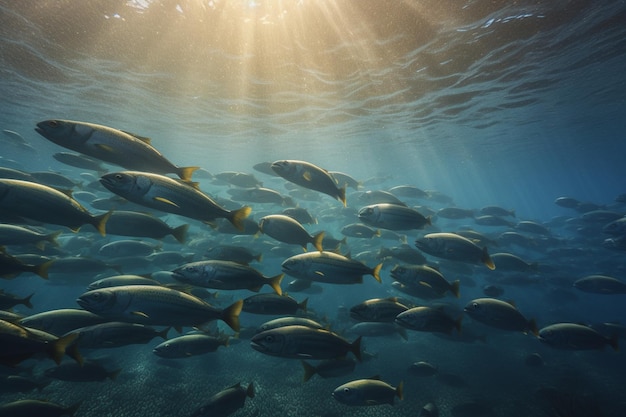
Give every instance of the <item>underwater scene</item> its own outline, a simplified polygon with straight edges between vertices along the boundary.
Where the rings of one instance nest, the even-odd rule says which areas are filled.
[[[287,416],[594,417],[625,416],[626,256],[626,6],[622,1],[389,0],[0,0],[0,417]]]

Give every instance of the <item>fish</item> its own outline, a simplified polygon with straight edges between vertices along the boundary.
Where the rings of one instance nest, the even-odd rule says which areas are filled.
[[[354,320],[362,322],[382,322],[393,323],[396,317],[408,309],[408,307],[400,302],[395,296],[390,298],[379,298],[369,299],[350,308],[350,317]]]
[[[0,210],[45,223],[65,226],[76,232],[84,224],[89,224],[95,227],[103,237],[106,233],[106,223],[111,214],[110,212],[99,215],[93,215],[77,201],[71,197],[51,187],[26,181],[6,179],[0,179]]]
[[[450,334],[455,328],[459,333],[461,330],[461,323],[462,317],[455,319],[451,317],[441,308],[425,306],[418,306],[407,310],[399,314],[395,319],[395,323],[411,330],[430,332],[438,332]]]
[[[44,250],[46,242],[58,247],[57,237],[63,232],[59,231],[51,233],[41,233],[21,226],[9,224],[0,224],[0,242],[4,245],[21,245],[34,244],[39,250]]]
[[[438,372],[438,368],[430,363],[423,361],[419,361],[411,364],[409,367],[408,371],[413,375],[421,377],[426,377],[436,375]]]
[[[73,417],[76,413],[80,405],[80,403],[67,407],[53,402],[30,399],[23,399],[0,405],[0,415],[8,417],[17,417],[36,416],[55,417],[68,416]]]
[[[377,259],[382,259],[393,258],[410,264],[421,265],[426,263],[427,261],[420,251],[414,249],[407,244],[401,244],[403,245],[388,248],[384,247],[381,247],[377,255]]]
[[[307,244],[311,243],[320,253],[323,249],[322,244],[325,232],[320,232],[314,235],[310,235],[298,221],[289,216],[276,214],[262,217],[259,221],[259,230],[263,233],[283,243],[299,245],[306,251],[307,249]]]
[[[502,330],[515,331],[526,333],[530,332],[536,336],[538,332],[537,326],[534,319],[526,319],[513,304],[493,298],[479,298],[469,301],[464,308],[464,312],[473,319],[491,327],[497,328]]]
[[[365,274],[371,275],[379,282],[381,282],[380,271],[382,267],[382,263],[372,268],[360,262],[332,252],[312,252],[295,255],[282,262],[282,271],[295,278],[307,279],[313,281],[338,284],[352,284],[361,283]]]
[[[471,209],[463,209],[456,207],[447,207],[437,210],[437,216],[443,218],[457,220],[455,219],[474,218],[476,213]]]
[[[246,398],[254,398],[255,394],[252,381],[245,389],[238,383],[212,396],[205,404],[194,411],[191,415],[191,417],[225,417],[234,413],[239,409],[244,407]]]
[[[487,206],[480,208],[479,212],[483,215],[488,215],[501,217],[505,217],[509,216],[511,217],[515,217],[515,210],[511,209],[507,209],[497,206]]]
[[[166,176],[145,172],[125,171],[105,174],[100,179],[101,184],[110,191],[130,201],[144,206],[198,220],[211,224],[218,218],[226,218],[238,229],[243,230],[243,221],[252,211],[247,205],[235,210],[228,210],[222,207],[207,195],[195,188]]]
[[[326,194],[340,201],[346,207],[346,189],[345,185],[341,188],[338,187],[337,180],[326,170],[306,161],[294,160],[279,160],[272,163],[271,167],[274,172],[288,181],[306,188]]]
[[[172,289],[156,286],[132,285],[92,290],[84,293],[77,299],[77,303],[86,310],[110,319],[151,325],[178,326],[190,326],[201,325],[207,322],[218,319],[223,321],[235,331],[239,330],[239,316],[243,303],[242,299],[223,309],[216,308],[194,296]]]
[[[81,154],[77,154],[66,152],[59,152],[52,154],[53,158],[60,162],[73,167],[99,172],[102,172],[106,170],[100,162]]]
[[[263,257],[263,253],[255,253],[246,247],[233,245],[219,245],[208,249],[204,254],[204,257],[211,260],[222,260],[231,261],[247,265],[254,261],[261,262]]]
[[[125,239],[127,240],[116,240],[102,245],[98,250],[98,255],[106,258],[126,256],[142,256],[146,257],[154,253],[159,247],[144,241]]]
[[[454,233],[430,233],[416,240],[415,244],[418,249],[427,254],[441,258],[462,262],[475,264],[482,263],[486,265],[489,269],[494,270],[496,267],[488,252],[487,247],[481,248],[470,240]]]
[[[106,225],[106,233],[117,236],[146,237],[156,239],[161,239],[169,235],[173,237],[180,243],[185,243],[186,238],[189,227],[189,224],[185,224],[175,227],[171,227],[166,223],[160,219],[150,214],[131,211],[117,210],[111,213]]]
[[[359,194],[358,199],[365,204],[369,204],[373,205],[378,204],[391,204],[406,207],[406,203],[397,198],[393,193],[387,191],[381,190],[369,190]]]
[[[392,322],[361,322],[353,325],[345,331],[346,333],[366,337],[385,337],[399,335],[405,340],[409,340],[405,328],[399,326]]]
[[[336,388],[332,393],[334,399],[344,404],[352,406],[374,406],[384,404],[394,405],[395,396],[402,400],[403,398],[403,382],[400,382],[396,388],[376,377],[367,379],[353,380]]]
[[[313,320],[308,318],[291,316],[292,317],[283,317],[275,319],[269,321],[264,323],[258,327],[257,333],[267,330],[294,325],[298,325],[305,326],[315,329],[324,329],[324,326],[317,322]]]
[[[264,354],[286,358],[303,359],[331,359],[343,357],[350,352],[360,361],[361,357],[361,336],[351,343],[334,332],[322,329],[314,329],[307,326],[293,325],[267,330],[256,334],[251,340],[251,347]]]
[[[391,230],[418,230],[423,228],[428,225],[431,225],[431,219],[422,215],[418,211],[411,208],[394,204],[384,203],[366,206],[360,209],[358,213],[359,220],[369,226]]]
[[[243,311],[249,313],[258,314],[279,315],[294,314],[299,310],[307,311],[308,297],[301,302],[296,301],[293,297],[285,294],[281,295],[274,293],[266,293],[264,294],[256,294],[246,298],[243,301]]]
[[[45,311],[24,317],[18,323],[25,327],[39,329],[56,336],[61,336],[75,329],[106,322],[107,319],[85,310],[79,309],[73,309],[65,308]]]
[[[335,359],[328,359],[321,362],[314,366],[303,360],[301,362],[304,369],[303,382],[306,382],[315,375],[319,375],[323,379],[340,377],[351,374],[354,370],[357,362],[350,358],[337,358]]]
[[[72,362],[64,363],[56,367],[47,369],[43,372],[46,377],[64,381],[81,382],[86,382],[103,381],[107,379],[115,380],[121,371],[121,368],[111,371],[108,370],[99,363],[95,361],[86,360],[83,364],[79,364]]]
[[[335,180],[338,184],[339,188],[348,187],[358,190],[363,187],[362,182],[358,181],[348,174],[342,172],[334,171],[329,171],[329,173]]]
[[[134,344],[146,344],[156,337],[167,339],[168,328],[158,331],[151,327],[142,324],[121,322],[106,322],[73,329],[66,334],[77,334],[78,336],[74,342],[81,348],[94,349],[119,347]]]
[[[172,163],[150,144],[150,139],[106,126],[90,123],[66,120],[48,120],[37,123],[35,131],[48,140],[58,145],[80,153],[130,170],[152,172],[160,174],[174,173],[184,180],[189,181],[193,173],[199,167],[178,167]]]
[[[278,295],[282,295],[282,290],[280,284],[284,276],[282,273],[272,277],[266,277],[259,271],[252,267],[231,261],[213,260],[207,260],[188,263],[180,266],[173,270],[174,278],[181,282],[207,288],[226,290],[247,289],[251,291],[258,292],[265,285],[269,285]]]
[[[263,183],[259,180],[253,174],[242,172],[229,171],[225,171],[213,175],[215,180],[223,181],[229,184],[239,187],[251,189],[257,187],[262,187]]]
[[[606,337],[590,327],[585,325],[573,323],[556,323],[547,326],[539,330],[538,337],[541,342],[551,347],[566,350],[594,350],[603,348],[607,345],[611,346],[615,351],[619,351],[618,340],[618,336],[614,334],[612,337]]]
[[[12,308],[17,305],[23,305],[28,308],[33,308],[31,301],[32,296],[33,298],[34,293],[33,293],[26,297],[22,298],[18,298],[13,295],[8,293],[1,289],[0,290],[0,310],[8,310]]]
[[[15,278],[24,272],[30,272],[35,274],[44,279],[48,279],[48,273],[50,268],[55,261],[53,260],[49,260],[34,264],[23,262],[18,258],[8,254],[0,247],[0,278],[9,279]]]
[[[460,281],[456,280],[451,283],[437,270],[427,265],[395,265],[390,272],[393,279],[407,286],[417,287],[418,286],[425,286],[437,293],[443,294],[449,291],[452,294],[458,299],[460,296]]]
[[[626,283],[613,277],[601,275],[591,275],[579,279],[574,282],[573,285],[576,289],[589,293],[602,294],[608,295],[613,294],[626,294]]]
[[[363,238],[368,239],[381,236],[381,232],[377,229],[373,229],[363,224],[357,223],[354,223],[343,226],[341,230],[341,234],[348,237]]]
[[[162,342],[153,349],[153,353],[159,357],[171,359],[178,358],[186,358],[216,351],[220,346],[228,347],[229,336],[223,337],[217,337],[201,333],[192,333],[173,338]]]
[[[502,253],[498,253],[492,254],[490,256],[495,265],[498,270],[505,271],[530,272],[539,272],[539,264],[535,262],[528,262],[517,256],[513,254],[501,252]]]
[[[291,207],[283,210],[281,214],[286,215],[292,218],[302,224],[317,224],[318,222],[316,218],[305,208],[301,207]]]

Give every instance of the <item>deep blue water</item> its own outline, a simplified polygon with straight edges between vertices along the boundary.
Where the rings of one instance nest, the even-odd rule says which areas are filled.
[[[615,201],[625,190],[626,7],[623,1],[402,1],[107,1],[93,1],[0,1],[0,128],[18,132],[34,150],[23,149],[0,137],[0,165],[31,172],[53,170],[81,182],[80,171],[57,162],[51,155],[65,150],[34,132],[35,123],[48,119],[66,119],[103,124],[152,138],[152,144],[178,166],[200,166],[212,173],[239,171],[253,174],[267,186],[287,195],[286,181],[254,171],[255,163],[285,159],[305,160],[329,170],[344,172],[365,183],[364,190],[385,190],[404,183],[450,196],[449,203],[430,199],[407,202],[424,211],[454,206],[473,210],[492,204],[516,211],[515,221],[532,220],[549,226],[553,239],[533,248],[490,245],[489,252],[510,252],[541,265],[538,273],[522,273],[534,283],[503,283],[505,300],[513,300],[526,317],[534,317],[540,326],[566,321],[583,323],[624,322],[623,295],[586,294],[571,287],[573,280],[600,272],[625,281],[624,252],[603,248],[602,225],[581,222],[582,212],[555,205],[556,197],[568,196],[624,214],[626,206]],[[157,361],[151,351],[158,342],[85,354],[108,357],[122,371],[115,381],[80,383],[55,381],[39,392],[0,395],[1,403],[23,398],[45,398],[67,405],[82,401],[77,416],[188,415],[212,394],[238,382],[254,381],[258,392],[237,415],[246,416],[416,415],[425,402],[436,402],[443,416],[452,415],[454,406],[475,399],[490,406],[496,416],[622,415],[623,353],[611,351],[561,351],[544,346],[532,336],[491,329],[464,316],[463,322],[487,336],[487,342],[470,344],[444,340],[427,333],[409,331],[409,340],[367,338],[365,344],[378,358],[358,366],[352,376],[302,383],[300,361],[265,356],[251,349],[246,339],[206,356],[170,362]],[[79,274],[78,284],[60,283],[25,274],[13,280],[1,280],[0,288],[23,297],[35,291],[32,311],[19,305],[15,310],[23,315],[58,308],[78,308],[74,300],[97,274]],[[335,319],[339,304],[349,307],[368,298],[401,295],[391,288],[391,261],[385,263],[382,286],[368,276],[362,285],[346,287],[323,284],[322,294],[291,294],[299,300],[309,296],[309,306],[320,315]],[[333,401],[329,392],[348,380],[378,375],[393,385],[405,381],[405,399],[391,406],[352,408]],[[352,211],[363,206],[349,188],[348,210],[340,211],[341,204],[320,193],[316,201],[296,200],[322,220],[307,230],[324,230],[338,238],[344,225],[358,220]],[[448,279],[461,279],[461,299],[441,299],[462,308],[469,300],[482,296],[482,285],[510,277],[507,273],[478,266],[462,272],[443,267]],[[171,225],[191,223],[190,240],[207,237],[216,245],[236,243],[266,251],[277,242],[266,236],[235,238],[193,221],[171,215],[162,217]],[[436,219],[433,229],[406,232],[409,244],[428,231],[455,231],[468,225],[493,239],[513,228],[481,226],[471,220]],[[417,378],[406,371],[411,363],[424,359],[467,381],[460,389],[436,379]],[[555,414],[555,406],[538,400],[546,386],[584,402],[568,414]],[[398,242],[348,238],[347,250],[371,266],[378,261],[366,253]],[[268,254],[255,266],[269,276],[279,273],[283,258]],[[229,187],[201,178],[202,191],[226,201]],[[282,211],[283,207],[251,203],[254,219]],[[199,260],[203,250],[166,239],[162,249],[193,252]],[[80,230],[90,241],[89,255],[110,239]],[[525,366],[524,357],[538,351],[546,362],[540,369]],[[266,318],[242,314],[243,327],[259,325]],[[47,225],[45,231],[63,230],[62,247],[75,235],[59,226]],[[55,364],[47,360],[35,363],[34,376]],[[248,291],[222,295],[227,300],[250,296]],[[337,318],[331,327],[338,331],[349,324]],[[580,250],[584,255],[567,256],[565,249]],[[7,248],[13,255],[32,248]],[[62,251],[56,257],[76,255],[76,251]]]

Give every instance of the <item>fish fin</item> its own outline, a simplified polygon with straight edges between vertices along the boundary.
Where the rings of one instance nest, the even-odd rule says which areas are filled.
[[[325,235],[325,232],[323,231],[321,232],[320,232],[313,237],[313,244],[316,249],[320,252],[323,252],[323,249],[322,242]]]
[[[123,132],[137,139],[146,144],[151,145],[151,139],[147,137],[141,136],[128,131],[120,130]]]
[[[300,303],[298,304],[299,308],[305,312],[306,314],[307,310],[308,297]]]
[[[426,219],[426,225],[432,225],[432,216],[427,216]]]
[[[229,214],[228,220],[232,223],[234,227],[241,231],[245,230],[244,229],[243,221],[249,216],[251,212],[251,208],[248,206],[244,206],[239,209],[231,211]]]
[[[403,400],[403,381],[400,381],[398,385],[395,390],[396,396],[401,400]]]
[[[408,341],[408,335],[405,328],[403,327],[397,326],[397,331],[400,336],[406,341]]]
[[[352,352],[355,356],[360,363],[362,361],[361,350],[361,344],[362,338],[360,335],[350,346]]]
[[[171,205],[177,208],[180,208],[179,205],[178,205],[170,200],[167,199],[162,197],[154,197],[153,200],[157,201],[162,203]]]
[[[270,279],[268,284],[273,288],[276,293],[276,294],[281,295],[283,294],[282,290],[280,286],[281,282],[284,278],[284,274],[280,274],[271,278]]]
[[[58,241],[57,243],[57,238],[64,232],[60,230],[59,231],[51,233],[52,234],[47,235],[45,239],[56,247],[60,246],[59,245]]]
[[[185,243],[186,237],[187,232],[189,228],[189,224],[184,224],[182,225],[177,227],[173,229],[172,228],[171,234],[180,244]]]
[[[146,314],[142,312],[138,311],[134,311],[130,313],[133,315],[147,319],[149,319],[149,316]]]
[[[303,382],[307,382],[310,378],[316,374],[316,368],[312,365],[308,363],[303,360],[301,360],[302,365],[304,370]]]
[[[168,327],[159,332],[157,332],[157,336],[163,338],[161,339],[167,340],[169,329],[170,331],[171,327]]]
[[[221,318],[228,326],[232,329],[237,332],[240,330],[239,315],[241,313],[243,305],[243,300],[238,300],[230,306],[226,308],[222,311]]]
[[[485,264],[490,270],[494,270],[497,268],[496,267],[488,252],[486,245],[483,249],[482,253],[481,262]]]
[[[422,286],[424,286],[428,288],[432,289],[432,286],[428,283],[423,281],[419,281],[418,284]]]
[[[113,212],[112,210],[104,214],[96,216],[93,216],[92,219],[93,223],[92,224],[103,237],[106,236],[106,224],[108,220]]]
[[[380,272],[383,265],[383,263],[380,263],[373,269],[372,274],[376,280],[380,283],[382,283],[382,280],[380,276]]]
[[[534,318],[531,318],[528,322],[528,330],[536,337],[540,336],[539,335],[539,330],[537,326],[536,322]]]
[[[460,298],[460,280],[456,280],[451,284],[451,288],[450,290],[456,298]]]
[[[119,374],[122,370],[122,368],[119,368],[119,369],[112,371],[107,374],[107,377],[111,380],[115,380]]]
[[[321,271],[314,271],[314,275],[315,274],[321,277],[323,277],[326,275]]]
[[[36,266],[35,271],[35,273],[44,279],[48,279],[48,272],[51,265],[56,261],[52,260],[51,260]]]
[[[619,351],[618,336],[617,334],[613,334],[607,341],[607,342],[615,351]]]
[[[21,300],[21,304],[22,304],[28,308],[31,308],[32,310],[33,306],[32,303],[30,301],[34,293],[33,293]]]
[[[346,184],[344,184],[344,186],[340,189],[338,191],[338,195],[337,199],[343,203],[344,207],[347,207],[346,194]]]
[[[254,259],[258,262],[262,262],[263,257],[263,253],[259,253],[258,255],[253,258]]]
[[[49,353],[51,357],[56,363],[58,365],[60,364],[63,357],[64,356],[69,345],[71,345],[79,335],[78,333],[71,333],[55,340],[51,345],[51,350]]]
[[[252,383],[251,381],[246,390],[246,395],[250,398],[254,398],[255,394],[253,382]]]
[[[177,170],[177,174],[183,181],[187,182],[191,182],[191,178],[194,172],[200,168],[201,167],[193,166],[191,167],[179,167]]]

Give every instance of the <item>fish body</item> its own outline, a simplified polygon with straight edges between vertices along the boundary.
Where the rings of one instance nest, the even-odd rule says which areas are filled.
[[[55,246],[58,246],[56,239],[61,232],[49,233],[40,233],[22,226],[7,224],[0,224],[0,245],[18,245],[35,244],[38,248],[43,249],[45,243],[50,243]]]
[[[254,387],[251,382],[245,390],[239,382],[238,384],[219,392],[211,397],[204,405],[197,409],[192,413],[191,417],[226,417],[234,413],[245,405],[246,397],[255,398]]]
[[[300,245],[306,252],[307,244],[311,243],[318,251],[322,251],[322,241],[324,236],[324,232],[320,232],[314,236],[310,235],[298,221],[286,215],[268,215],[260,219],[259,224],[259,228],[261,232],[283,243]]]
[[[157,332],[154,328],[140,324],[123,322],[105,322],[79,328],[72,330],[67,334],[77,334],[78,336],[75,342],[81,348],[95,349],[104,348],[112,348],[136,344],[144,344],[150,342],[153,338],[158,337],[166,339],[169,328]]]
[[[402,326],[412,330],[428,332],[437,332],[450,334],[455,328],[459,333],[461,330],[461,318],[455,320],[442,310],[444,309],[425,306],[418,306],[407,310],[396,317],[394,322]]]
[[[356,223],[352,223],[342,227],[341,232],[342,235],[349,237],[361,238],[368,239],[376,237],[380,237],[381,233],[380,230],[374,229],[364,224]]]
[[[239,330],[239,321],[238,317],[243,303],[241,299],[223,310],[218,309],[203,301],[191,295],[172,289],[156,286],[132,285],[91,290],[83,294],[77,299],[77,303],[86,310],[111,319],[153,325],[178,326],[189,326],[200,325],[209,321],[220,319],[237,331]]]
[[[216,337],[200,333],[194,333],[180,336],[163,342],[158,345],[153,349],[153,353],[157,356],[170,359],[175,358],[185,358],[200,355],[207,353],[214,352],[221,346],[228,346],[228,337]]]
[[[431,225],[431,220],[418,212],[418,211],[408,207],[395,204],[385,203],[380,203],[367,206],[360,209],[358,215],[360,221],[370,226],[391,230],[410,230],[421,229],[427,225]]]
[[[173,272],[175,279],[181,282],[207,288],[226,290],[246,289],[257,292],[265,285],[272,287],[277,294],[282,295],[280,284],[284,275],[280,274],[273,277],[266,277],[260,272],[254,268],[232,261],[210,260],[187,263],[177,268]]]
[[[264,331],[255,335],[251,341],[251,346],[256,350],[267,355],[299,359],[330,359],[342,357],[351,351],[359,361],[361,356],[360,345],[360,338],[351,343],[334,332],[320,329],[314,329],[307,326],[293,325]]]
[[[510,253],[496,253],[490,255],[491,259],[499,270],[506,271],[529,272],[537,272],[539,269],[539,265],[536,263],[530,263],[524,260],[517,256]]]
[[[337,182],[328,171],[306,161],[292,160],[280,160],[272,163],[271,167],[274,172],[288,181],[306,188],[314,190],[328,195],[340,201],[346,206],[345,186],[339,189]]]
[[[119,210],[111,213],[106,225],[106,233],[114,235],[136,237],[146,237],[156,239],[161,239],[169,235],[173,236],[179,243],[184,243],[189,225],[185,224],[177,227],[171,227],[160,219],[150,214],[131,211],[125,211]]]
[[[472,218],[476,217],[475,216],[474,210],[470,209],[464,209],[456,207],[445,207],[447,208],[442,208],[437,211],[437,216],[443,218],[456,220],[457,219]]]
[[[451,260],[476,264],[481,263],[485,264],[488,268],[493,270],[496,266],[489,255],[486,246],[482,249],[470,240],[456,234],[455,233],[430,233],[416,240],[415,244],[418,249],[430,255]]]
[[[353,372],[356,365],[356,361],[350,358],[338,358],[334,359],[330,359],[322,361],[314,366],[302,360],[304,371],[303,382],[307,381],[316,374],[325,379],[339,377],[347,375]]]
[[[54,262],[53,260],[45,261],[35,264],[27,263],[22,261],[18,258],[6,253],[0,249],[0,278],[11,279],[16,277],[24,272],[29,272],[34,273],[47,280],[49,269]]]
[[[0,415],[7,417],[27,417],[42,416],[49,417],[74,416],[80,404],[80,403],[73,406],[67,407],[52,402],[29,399],[20,400],[0,405]]]
[[[273,293],[267,293],[263,294],[256,294],[244,299],[243,311],[255,314],[282,315],[294,315],[298,310],[302,310],[306,312],[307,306],[308,298],[300,302],[297,301],[292,297],[288,295],[280,295]]]
[[[149,139],[131,134],[117,129],[97,124],[65,120],[46,120],[37,124],[36,131],[45,138],[58,145],[85,155],[132,170],[151,172],[162,174],[174,173],[184,180],[190,180],[192,174],[198,167],[179,167],[173,164],[151,145]]]
[[[477,321],[494,328],[512,331],[531,332],[536,335],[538,331],[534,320],[525,318],[514,305],[504,301],[493,298],[480,298],[469,301],[464,309],[465,313]]]
[[[610,345],[614,350],[618,351],[618,339],[616,335],[610,338],[603,335],[590,327],[584,325],[572,323],[557,323],[545,327],[539,330],[539,340],[544,343],[554,348],[566,350],[589,350],[602,349],[605,345]]]
[[[403,399],[403,384],[401,381],[396,388],[379,379],[361,379],[349,382],[338,387],[333,391],[332,395],[334,399],[344,404],[352,406],[372,406],[384,404],[394,405],[396,395],[399,399]]]
[[[608,295],[613,294],[626,294],[626,283],[612,277],[600,275],[591,275],[586,277],[576,280],[573,285],[576,288],[584,292],[599,294],[604,294]]]
[[[432,289],[434,292],[442,294],[448,291],[458,298],[460,297],[459,288],[460,280],[449,283],[441,273],[435,269],[426,265],[396,265],[391,271],[392,278],[405,285],[414,287],[423,286]]]
[[[338,284],[348,284],[361,283],[363,275],[368,274],[372,275],[377,281],[381,282],[379,274],[382,264],[372,268],[360,262],[332,252],[310,252],[292,256],[282,263],[282,270],[287,274],[296,278],[307,279],[313,281]]]
[[[250,249],[241,246],[227,245],[218,245],[220,246],[215,246],[207,250],[204,255],[207,259],[214,260],[220,260],[231,261],[243,264],[248,264],[254,261],[261,262],[262,258],[262,253],[253,253]]]
[[[75,329],[105,322],[106,319],[88,311],[77,309],[59,309],[55,310],[50,310],[27,316],[20,320],[19,324],[25,327],[38,329],[57,336],[61,336]]]
[[[260,332],[277,328],[295,325],[299,325],[313,328],[314,329],[323,329],[324,327],[319,323],[313,320],[307,318],[301,317],[282,317],[280,318],[274,319],[264,323],[258,328],[258,332]]]
[[[75,231],[85,224],[92,224],[102,235],[106,235],[105,224],[111,213],[100,215],[92,215],[77,201],[65,194],[53,188],[43,185],[26,181],[6,179],[0,179],[0,210],[45,223],[65,226]]]
[[[401,303],[395,298],[382,298],[370,299],[365,301],[350,308],[350,317],[355,320],[362,322],[382,322],[393,323],[396,317],[408,309],[408,307]]]

